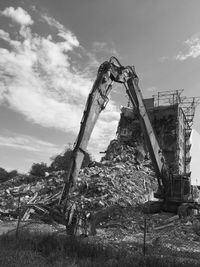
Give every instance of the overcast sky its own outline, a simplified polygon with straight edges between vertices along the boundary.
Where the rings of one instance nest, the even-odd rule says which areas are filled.
[[[200,17],[199,13],[200,7],[200,0],[122,0],[72,0],[37,0],[27,1],[0,0],[0,121],[1,125],[0,138],[0,166],[8,170],[15,169],[22,171],[28,171],[33,163],[43,161],[49,163],[49,158],[61,152],[68,146],[73,145],[77,135],[86,99],[96,76],[96,72],[99,65],[113,55],[119,58],[123,65],[134,65],[140,80],[140,86],[144,96],[149,97],[159,91],[183,89],[186,96],[200,96]],[[109,142],[115,137],[121,104],[125,105],[127,101],[124,88],[118,86],[113,88],[107,108],[100,117],[91,139],[88,149],[94,158],[99,159],[99,151],[104,151]],[[200,145],[199,139],[200,125],[199,120],[200,112],[198,107],[196,114],[193,138],[193,165],[195,180],[200,172],[198,168]]]

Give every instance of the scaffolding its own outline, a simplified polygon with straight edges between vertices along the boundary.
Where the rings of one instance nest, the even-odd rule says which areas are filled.
[[[169,109],[167,108],[173,109],[178,112],[178,114],[182,114],[181,119],[182,122],[180,128],[176,131],[177,135],[177,150],[178,156],[180,161],[178,166],[183,166],[185,173],[190,173],[190,163],[191,159],[190,152],[191,146],[190,139],[194,118],[196,108],[200,102],[200,97],[187,97],[182,95],[184,89],[176,90],[165,91],[159,92],[151,98],[144,99],[144,104],[147,110],[150,114],[156,110],[162,112],[162,110]],[[135,108],[131,106],[130,102],[128,102],[129,111]],[[179,107],[181,109],[179,113],[179,111]],[[178,121],[180,118],[177,117]]]
[[[192,129],[193,121],[196,107],[200,102],[200,97],[189,97],[181,96],[181,95],[184,90],[185,89],[179,89],[181,90],[168,91],[158,92],[157,95],[153,95],[154,101],[154,107],[165,106],[169,106],[179,104],[179,105],[182,109],[185,117],[185,121],[187,126],[186,131],[191,131]]]
[[[168,91],[158,92],[157,95],[153,95],[152,97],[154,98],[154,105],[155,107],[164,106],[174,105],[180,103],[181,96],[180,98],[180,96],[183,91],[183,89],[180,90],[170,91]]]
[[[200,102],[200,97],[186,97],[181,95],[184,90],[182,88],[181,90],[169,91],[158,92],[158,94],[157,95],[153,95],[154,103],[154,107],[165,106],[177,105],[178,104],[182,109],[184,116],[185,127],[184,128],[185,151],[184,156],[184,169],[185,173],[190,163],[191,159],[189,152],[191,148],[191,145],[189,141],[190,139],[195,112],[195,110],[197,106]]]

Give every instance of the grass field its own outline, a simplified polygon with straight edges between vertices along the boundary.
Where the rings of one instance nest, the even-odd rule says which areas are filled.
[[[142,253],[142,249],[133,253],[125,249],[114,249],[110,246],[106,246],[93,242],[89,242],[87,238],[78,238],[68,237],[64,235],[47,234],[36,232],[35,234],[25,230],[20,232],[20,234],[17,239],[15,234],[3,234],[0,238],[0,266],[5,267],[40,267],[44,266],[59,267],[63,266],[68,267],[119,267],[146,266],[153,267],[157,266],[170,267],[178,267],[199,266],[198,261],[191,261],[191,259],[180,261],[180,259],[172,255],[158,255],[158,253],[154,252],[154,248],[149,248],[146,257]]]

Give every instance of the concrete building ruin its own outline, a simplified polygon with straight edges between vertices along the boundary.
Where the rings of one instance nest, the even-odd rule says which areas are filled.
[[[191,162],[190,150],[191,146],[190,139],[192,128],[195,109],[200,100],[200,97],[187,97],[181,96],[182,90],[178,90],[174,91],[170,91],[158,92],[158,94],[151,97],[153,98],[144,99],[145,106],[154,130],[170,171],[175,174],[190,173],[190,160]],[[121,115],[118,127],[117,134],[118,139],[123,143],[143,145],[146,151],[144,139],[141,129],[137,110],[128,103],[128,107],[121,107]]]

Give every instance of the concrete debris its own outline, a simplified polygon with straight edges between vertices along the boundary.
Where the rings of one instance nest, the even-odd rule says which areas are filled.
[[[172,226],[174,226],[174,223],[172,222],[170,223],[156,227],[155,226],[154,230],[159,230]]]
[[[25,208],[25,206],[31,205],[34,203],[40,203],[47,204],[52,201],[60,195],[61,187],[62,189],[63,181],[62,176],[63,172],[56,172],[52,173],[46,178],[37,177],[29,175],[20,175],[16,178],[8,181],[1,184],[0,193],[0,202],[1,208],[0,217],[17,218],[18,214],[18,201],[20,201],[21,210]],[[28,218],[24,213],[24,218]]]
[[[105,156],[99,164],[94,162],[89,167],[85,168],[80,172],[75,190],[70,194],[70,201],[71,205],[76,203],[78,209],[84,211],[86,214],[90,212],[96,212],[107,208],[113,206],[125,207],[142,203],[151,198],[153,192],[157,187],[156,179],[149,160],[145,159],[140,156],[140,160],[135,156],[141,153],[135,148],[127,145],[123,145],[116,141],[112,141],[108,148]],[[3,184],[0,190],[0,198],[1,208],[5,215],[7,213],[16,218],[17,211],[18,199],[20,196],[20,202],[22,206],[27,205],[31,211],[34,209],[33,204],[40,204],[47,205],[58,200],[63,184],[63,178],[64,172],[53,172],[44,178],[40,178],[32,176],[20,176],[16,179],[11,180]],[[28,218],[28,211],[25,212],[23,219]]]
[[[87,167],[81,170],[78,179],[76,188],[70,194],[69,199],[69,203],[66,215],[72,218],[68,222],[73,222],[74,218],[71,214],[75,214],[77,229],[77,233],[89,235],[94,235],[98,238],[113,240],[120,242],[127,240],[128,236],[133,239],[138,236],[138,241],[144,230],[144,218],[147,218],[147,241],[161,244],[166,246],[175,242],[179,245],[180,239],[190,243],[198,239],[200,234],[200,218],[199,214],[195,215],[185,216],[180,220],[178,215],[166,213],[143,215],[142,206],[145,201],[153,199],[153,194],[157,189],[157,181],[148,156],[139,147],[126,145],[114,140],[110,144],[107,149],[106,153],[101,162],[94,162]],[[19,212],[22,221],[35,218],[49,224],[57,223],[66,225],[66,220],[57,204],[62,191],[64,171],[49,173],[45,178],[41,178],[29,175],[21,175],[16,178],[2,184],[0,191],[0,220],[18,219]],[[20,210],[17,208],[20,200]],[[186,246],[181,243],[184,248]],[[73,210],[73,213],[68,212]]]

